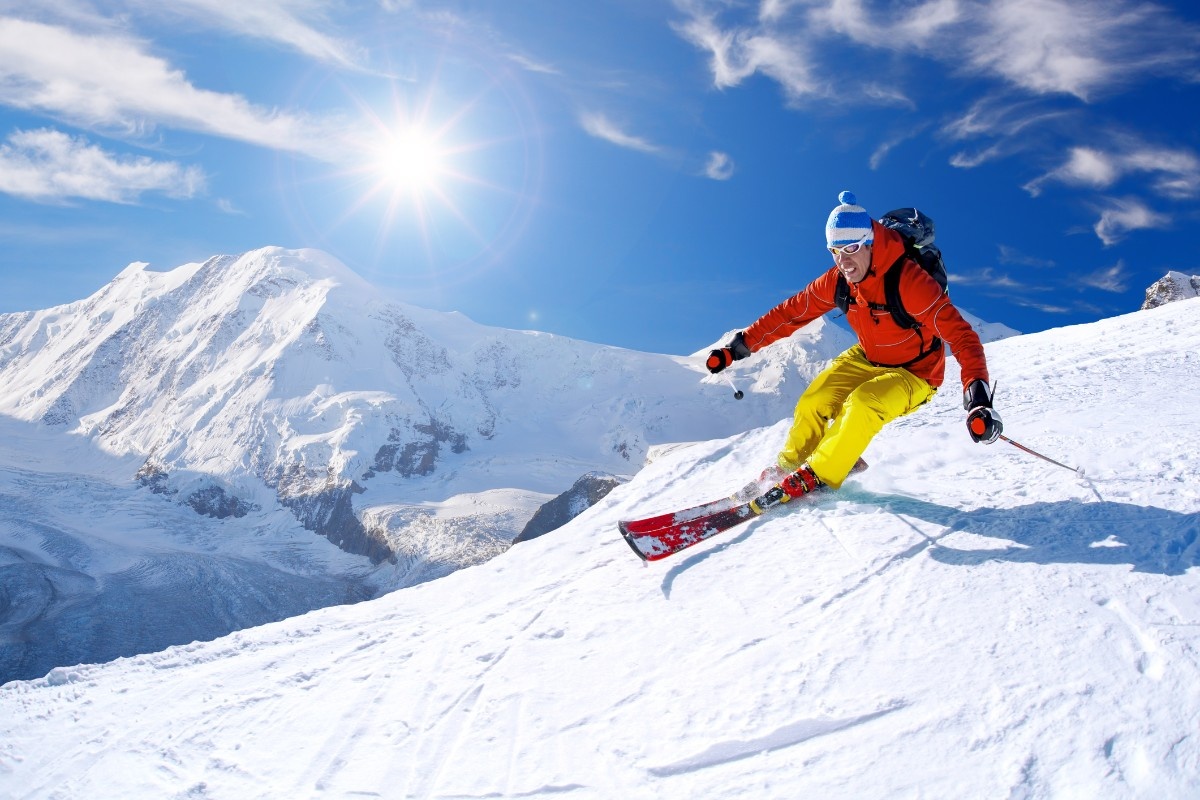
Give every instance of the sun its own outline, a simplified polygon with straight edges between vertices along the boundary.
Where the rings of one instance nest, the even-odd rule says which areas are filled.
[[[447,173],[447,152],[437,136],[415,125],[391,133],[379,144],[373,166],[382,182],[389,184],[394,188],[418,194],[437,189],[439,180]]]
[[[524,96],[503,90],[495,80],[481,81],[475,92],[465,97],[439,92],[432,83],[424,92],[406,83],[394,86],[389,101],[374,95],[353,96],[360,113],[338,142],[338,168],[330,174],[337,188],[319,200],[329,203],[321,221],[329,236],[351,236],[355,246],[369,246],[377,264],[398,259],[398,270],[436,276],[441,285],[470,274],[498,264],[510,246],[520,238],[532,214],[541,176],[540,128],[533,123],[532,111],[513,101]]]

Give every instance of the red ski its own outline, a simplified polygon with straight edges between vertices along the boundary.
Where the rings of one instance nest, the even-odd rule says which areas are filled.
[[[759,497],[741,503],[729,498],[675,512],[659,515],[645,519],[619,522],[618,526],[623,538],[643,561],[655,561],[671,555],[772,510],[793,499],[777,484]],[[823,484],[810,492],[799,496],[801,500],[828,489]],[[860,459],[852,470],[852,474],[866,469],[866,463]]]

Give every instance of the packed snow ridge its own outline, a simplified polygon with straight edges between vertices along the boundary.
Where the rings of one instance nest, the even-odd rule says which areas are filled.
[[[1183,800],[1200,794],[1200,433],[1189,403],[1200,365],[1200,298],[1102,321],[991,342],[987,351],[1008,436],[1086,472],[1069,472],[1005,444],[975,445],[966,434],[958,391],[942,391],[923,409],[885,428],[865,454],[871,467],[837,492],[763,517],[662,562],[643,566],[618,536],[616,522],[726,495],[773,457],[788,424],[786,411],[759,428],[693,437],[691,446],[657,447],[651,462],[567,525],[439,580],[198,643],[100,665],[58,667],[45,677],[0,686],[0,785],[15,797],[766,798],[1069,798]],[[438,456],[438,469],[462,469],[454,459],[480,458],[510,424],[497,398],[495,435],[488,441],[456,417],[470,450]],[[148,510],[177,509],[232,535],[253,516],[213,520],[141,489]],[[640,365],[660,377],[620,396],[650,399],[677,362],[645,356]],[[98,481],[88,489],[101,518],[129,501]],[[764,398],[751,393],[739,406],[719,384],[714,399],[745,414]],[[19,473],[10,464],[5,491],[35,475],[36,463]],[[770,380],[761,372],[738,376],[746,386]],[[703,404],[677,412],[702,417]]]

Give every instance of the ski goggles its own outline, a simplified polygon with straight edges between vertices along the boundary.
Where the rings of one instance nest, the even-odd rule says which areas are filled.
[[[853,255],[861,250],[866,243],[867,236],[865,236],[856,242],[839,247],[835,246],[831,246],[827,248],[835,258],[840,256]]]

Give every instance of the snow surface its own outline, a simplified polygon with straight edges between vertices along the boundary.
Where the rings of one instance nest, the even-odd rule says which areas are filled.
[[[884,430],[865,454],[872,467],[834,495],[763,518],[658,564],[643,566],[616,533],[615,521],[724,495],[773,458],[787,421],[736,436],[657,450],[652,463],[571,524],[474,567],[358,605],[328,608],[207,642],[98,665],[54,669],[46,678],[0,686],[0,792],[17,798],[312,797],[461,798],[1195,798],[1200,794],[1200,434],[1191,398],[1200,369],[1200,300],[1188,300],[1102,322],[1007,339],[986,347],[1009,436],[1087,472],[1082,478],[1007,446],[970,443],[956,389]]]

